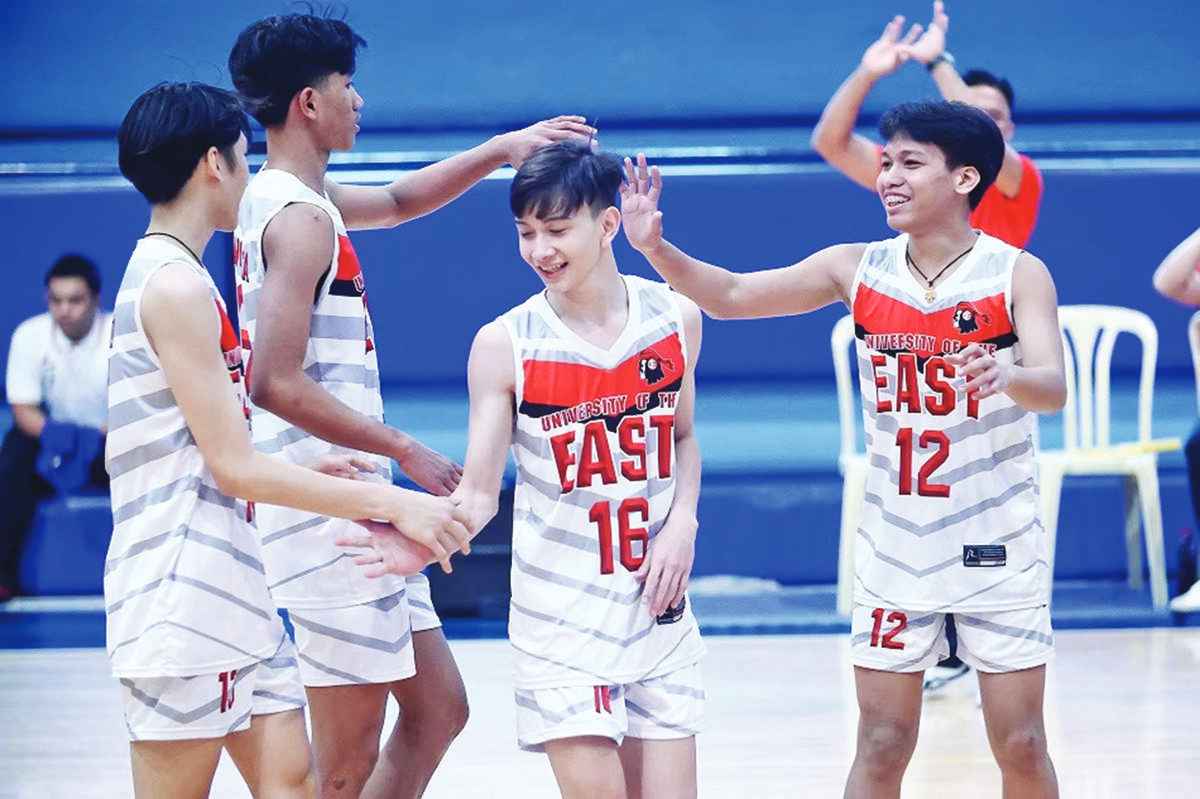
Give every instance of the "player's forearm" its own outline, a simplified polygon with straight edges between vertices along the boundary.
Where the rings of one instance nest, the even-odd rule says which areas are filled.
[[[740,316],[736,306],[737,274],[723,268],[693,258],[663,238],[655,248],[642,252],[652,266],[669,284],[672,288],[691,299],[708,315],[716,319],[735,318]]]
[[[507,155],[501,136],[496,136],[476,147],[420,169],[393,182],[387,188],[395,204],[394,225],[431,213],[455,199],[507,162]]]
[[[968,88],[954,66],[947,61],[939,61],[929,73],[944,100],[953,101],[967,102]]]
[[[355,520],[368,519],[389,519],[395,516],[394,503],[388,503],[387,497],[399,502],[405,490],[375,481],[361,481],[332,476],[251,450],[242,457],[225,459],[223,463],[210,464],[219,487],[226,494],[255,502],[286,506],[317,514]]]
[[[1197,279],[1197,270],[1200,266],[1200,229],[1197,229],[1173,249],[1162,262],[1155,272],[1153,279],[1154,288],[1161,294],[1169,298],[1192,305],[1200,304],[1200,286]]]
[[[1006,393],[1019,405],[1027,410],[1038,413],[1055,413],[1061,410],[1065,404],[1067,392],[1065,380],[1061,370],[1051,366],[1033,367],[1014,366]]]
[[[826,105],[817,124],[812,133],[811,142],[813,148],[827,160],[832,160],[848,147],[863,104],[876,81],[875,77],[859,67],[846,78]]]
[[[302,372],[286,377],[269,377],[256,371],[252,383],[252,399],[255,404],[309,433],[334,445],[399,459],[411,441],[409,436],[347,406]]]

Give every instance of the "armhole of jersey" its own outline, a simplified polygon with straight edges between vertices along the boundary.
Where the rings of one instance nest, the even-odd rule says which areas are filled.
[[[1012,330],[1019,342],[1020,336],[1019,331],[1017,331],[1013,302],[1013,284],[1015,273],[1016,263],[1019,257],[1026,251],[1014,248],[1015,252],[1009,260],[1009,265],[1005,283],[1005,305]]]
[[[519,408],[523,400],[524,375],[523,368],[523,362],[515,323],[508,313],[497,318],[501,323],[509,338],[512,352],[514,372],[514,393],[515,407]],[[514,424],[517,422],[514,414]]]
[[[690,349],[687,337],[687,330],[680,303],[678,294],[666,284],[657,284],[662,286],[662,288],[668,296],[668,300],[672,309],[673,319],[678,328],[685,368],[688,366]]]
[[[848,309],[849,313],[853,314],[854,306],[858,289],[862,281],[862,278],[873,247],[877,246],[877,243],[872,242],[867,244],[857,266],[851,286],[848,298]]]
[[[181,257],[179,258],[169,258],[156,264],[146,272],[142,282],[142,287],[134,301],[133,313],[136,330],[145,343],[147,354],[156,367],[161,370],[163,366],[151,341],[145,330],[141,315],[142,301],[151,278],[167,265],[178,263],[193,269],[197,268]],[[219,313],[217,319],[217,333],[219,342],[222,333]],[[212,292],[210,287],[209,292],[211,297]]]

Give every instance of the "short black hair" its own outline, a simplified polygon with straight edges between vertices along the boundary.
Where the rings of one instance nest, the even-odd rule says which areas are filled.
[[[92,260],[82,255],[72,253],[63,255],[57,259],[45,275],[44,282],[47,288],[53,278],[78,277],[84,280],[93,296],[98,296],[101,288],[101,280],[98,268]]]
[[[194,172],[196,166],[210,148],[217,147],[229,163],[233,164],[232,149],[240,135],[245,135],[249,144],[251,133],[248,121],[236,97],[230,92],[201,82],[159,83],[136,99],[123,120],[118,133],[119,165],[122,173],[152,205],[174,200]]]
[[[582,206],[588,206],[594,215],[617,203],[617,194],[623,178],[622,161],[613,154],[593,150],[589,142],[563,141],[544,146],[536,151],[519,168],[510,188],[510,206],[514,217],[519,218],[532,210],[538,219],[572,215]]]
[[[989,86],[998,90],[1005,98],[1009,107],[1010,115],[1015,109],[1015,97],[1013,88],[1009,80],[982,69],[970,69],[961,76],[967,86]]]
[[[349,75],[355,73],[357,49],[366,46],[366,41],[343,20],[310,14],[290,14],[269,17],[253,23],[240,33],[230,53],[228,64],[233,83],[248,112],[266,128],[285,123],[290,103],[297,93],[306,87],[315,85],[334,73]]]
[[[902,134],[917,142],[936,145],[944,155],[948,170],[965,165],[973,166],[980,173],[980,182],[969,194],[970,209],[974,210],[998,175],[1005,153],[1005,142],[996,122],[982,110],[961,102],[924,101],[900,104],[888,110],[879,121],[879,133],[886,142]]]

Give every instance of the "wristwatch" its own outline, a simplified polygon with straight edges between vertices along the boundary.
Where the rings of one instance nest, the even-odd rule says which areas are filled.
[[[951,52],[947,50],[943,50],[943,52],[933,59],[927,64],[927,70],[931,72],[941,63],[946,63],[953,67],[957,63]]]

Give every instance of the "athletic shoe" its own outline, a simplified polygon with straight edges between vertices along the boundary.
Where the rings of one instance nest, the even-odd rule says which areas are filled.
[[[1169,606],[1171,611],[1178,613],[1187,613],[1200,611],[1200,582],[1197,582],[1186,592],[1178,596],[1171,600]]]
[[[958,665],[950,667],[936,666],[926,670],[923,682],[923,690],[928,693],[934,693],[939,691],[947,684],[969,673],[971,668],[963,662]]]

